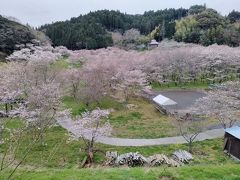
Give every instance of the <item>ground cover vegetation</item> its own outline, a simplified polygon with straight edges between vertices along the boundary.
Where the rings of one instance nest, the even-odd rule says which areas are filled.
[[[200,179],[198,180],[207,179],[239,179],[239,170],[238,172],[239,165],[233,165],[229,164],[224,166],[220,165],[200,166],[187,167],[175,168],[170,168],[166,169],[162,168],[150,168],[152,169],[144,168],[126,168],[104,169],[100,168],[96,169],[80,169],[82,170],[70,169],[61,170],[57,169],[52,169],[37,171],[36,172],[24,170],[19,171],[16,175],[21,179],[25,180],[26,179],[37,179],[42,180],[49,179],[63,179],[68,178],[75,179],[79,179],[79,177],[82,179],[113,179],[121,180],[124,179],[180,179]],[[4,173],[3,178],[7,177]]]
[[[110,48],[94,50],[82,50],[72,51],[62,46],[58,47],[32,45],[15,52],[7,58],[8,63],[3,63],[0,67],[0,98],[1,102],[0,113],[1,126],[0,130],[1,164],[0,173],[4,176],[11,178],[17,173],[25,172],[24,168],[28,167],[33,168],[33,173],[35,168],[60,168],[95,167],[103,164],[105,151],[117,151],[121,153],[138,151],[145,155],[152,155],[156,153],[164,153],[169,155],[178,149],[189,149],[188,145],[177,145],[142,147],[116,147],[97,143],[97,138],[107,136],[113,136],[131,138],[155,138],[179,135],[178,129],[173,125],[169,117],[160,114],[154,107],[150,100],[155,86],[161,87],[174,86],[179,87],[200,82],[207,84],[222,83],[228,81],[238,81],[239,75],[239,48],[215,45],[207,47],[197,45],[169,42],[167,47],[161,44],[159,48],[149,51],[140,52],[136,51],[128,51],[117,48]],[[191,149],[195,158],[191,165],[220,164],[235,167],[233,161],[222,152],[223,139],[218,139],[199,142],[191,141]],[[234,105],[238,103],[237,83],[229,83],[215,85],[224,102],[229,98],[235,98]],[[60,122],[74,122],[78,137],[59,126]],[[221,115],[215,110],[213,114],[205,113],[211,115],[220,120],[231,112],[232,117],[238,111],[230,106],[228,111],[222,111]],[[184,168],[179,171],[178,177],[185,172]],[[205,109],[216,107],[211,104]],[[208,98],[218,98],[209,94]],[[229,93],[225,92],[227,87]],[[232,125],[236,122],[234,118]],[[174,177],[175,173],[170,175]]]

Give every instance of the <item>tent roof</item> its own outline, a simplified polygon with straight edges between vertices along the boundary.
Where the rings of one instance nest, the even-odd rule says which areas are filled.
[[[153,97],[153,101],[159,105],[163,106],[176,105],[177,103],[171,99],[160,94],[161,95],[159,95],[154,98]]]
[[[240,127],[236,126],[234,127],[233,127],[225,129],[225,132],[237,138],[238,139],[240,139]]]

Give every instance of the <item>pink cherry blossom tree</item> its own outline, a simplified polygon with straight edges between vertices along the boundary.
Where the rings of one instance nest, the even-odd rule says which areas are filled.
[[[147,75],[145,76],[149,83],[156,82],[162,84],[170,84],[182,85],[190,82],[194,83],[200,81],[203,83],[219,83],[233,79],[239,76],[238,70],[240,65],[239,60],[240,57],[239,48],[233,48],[225,46],[218,46],[214,45],[207,47],[197,45],[178,43],[170,43],[160,44],[160,47],[151,51],[138,52],[136,51],[126,51],[122,49],[115,48],[111,48],[86,51],[88,50],[74,51],[73,54],[84,60],[84,64],[87,66],[93,63],[103,66],[116,67],[116,73],[123,67],[121,66],[130,67],[129,70],[140,70]]]

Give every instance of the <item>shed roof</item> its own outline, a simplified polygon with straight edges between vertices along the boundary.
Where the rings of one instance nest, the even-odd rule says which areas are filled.
[[[160,94],[161,95],[159,95],[154,98],[153,97],[153,101],[159,105],[164,106],[172,105],[176,105],[177,103],[171,99]]]
[[[225,132],[237,138],[238,139],[240,139],[240,127],[236,126],[234,127],[233,127],[225,129]]]

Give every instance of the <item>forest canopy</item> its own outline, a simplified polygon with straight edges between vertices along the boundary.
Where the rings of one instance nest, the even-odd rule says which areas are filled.
[[[169,9],[154,11],[148,11],[141,15],[132,15],[119,12],[121,11],[100,10],[76,17],[70,19],[70,20],[43,25],[38,29],[46,33],[52,41],[54,46],[58,46],[62,45],[74,50],[79,49],[95,49],[108,47],[113,45],[114,41],[111,33],[118,33],[123,36],[127,30],[134,29],[140,32],[141,36],[145,36],[144,41],[137,41],[137,45],[147,43],[147,40],[155,39],[160,42],[163,38],[174,39],[180,42],[195,43],[207,46],[213,44],[225,44],[231,46],[239,46],[240,40],[240,12],[234,11],[230,12],[228,16],[223,16],[213,9],[207,8],[206,5],[195,5],[187,9],[179,8],[181,9]]]
[[[70,49],[95,49],[110,46],[112,43],[112,36],[107,32],[120,32],[122,35],[126,31],[133,28],[139,30],[142,35],[147,35],[151,33],[156,27],[163,24],[163,21],[165,21],[164,25],[166,30],[166,38],[170,38],[174,35],[175,31],[175,20],[180,19],[183,17],[187,16],[188,9],[170,9],[155,11],[157,12],[151,11],[146,12],[142,15],[131,15],[122,13],[118,11],[100,10],[102,11],[91,12],[86,15],[82,15],[76,18],[73,18],[67,21],[62,22],[58,22],[40,27],[40,31],[41,30],[46,33],[47,36],[49,36],[55,46],[63,45]]]

